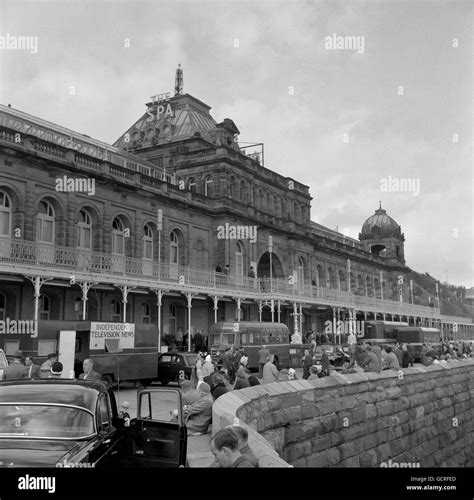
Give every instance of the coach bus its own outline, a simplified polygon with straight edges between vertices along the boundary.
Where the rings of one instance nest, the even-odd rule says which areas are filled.
[[[364,326],[364,340],[369,340],[384,344],[393,344],[398,341],[397,336],[398,330],[410,326],[405,322],[379,321],[365,321]]]
[[[290,337],[288,327],[284,324],[280,323],[262,322],[218,322],[211,326],[209,333],[209,345],[211,349],[212,362],[217,363],[221,358],[223,353],[233,345],[237,350],[242,347],[247,354],[249,359],[248,366],[251,371],[258,370],[258,352],[262,346],[266,345],[270,353],[274,356],[273,361],[278,368],[288,368],[290,365]]]
[[[158,339],[156,325],[144,324],[101,322],[82,321],[38,320],[36,335],[14,334],[0,334],[0,349],[4,349],[6,356],[11,355],[16,351],[21,350],[24,356],[32,356],[36,364],[41,365],[50,353],[59,353],[59,360],[63,365],[63,378],[69,378],[73,371],[76,378],[82,371],[82,362],[87,358],[91,358],[94,362],[93,370],[102,375],[102,379],[112,385],[118,382],[127,380],[149,382],[157,376]]]

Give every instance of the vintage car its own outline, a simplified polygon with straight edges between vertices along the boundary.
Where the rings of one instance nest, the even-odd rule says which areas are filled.
[[[162,388],[138,391],[137,417],[130,420],[118,414],[114,393],[105,383],[98,381],[82,381],[63,379],[26,380],[0,382],[0,467],[178,467],[186,465],[187,436],[182,409],[180,389]],[[171,421],[170,414],[177,408],[178,416]]]
[[[160,354],[158,358],[158,370],[157,379],[162,385],[166,385],[170,382],[175,382],[179,383],[182,380],[191,378],[191,374],[197,358],[197,354],[188,352],[182,352],[172,351],[170,352]]]

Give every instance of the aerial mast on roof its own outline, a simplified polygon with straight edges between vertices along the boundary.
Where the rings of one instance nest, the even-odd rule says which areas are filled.
[[[181,65],[179,62],[178,67],[177,71],[176,69],[175,86],[175,96],[178,95],[182,95],[183,93],[183,70],[181,69]]]

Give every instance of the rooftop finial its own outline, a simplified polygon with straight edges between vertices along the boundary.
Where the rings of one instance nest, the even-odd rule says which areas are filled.
[[[178,95],[182,95],[183,93],[183,70],[181,69],[181,65],[179,62],[178,67],[177,71],[176,69],[175,88],[175,96]]]
[[[382,209],[381,205],[381,201],[379,201],[379,210]]]

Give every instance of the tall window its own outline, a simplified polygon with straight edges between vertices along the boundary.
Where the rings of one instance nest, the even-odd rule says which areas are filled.
[[[2,293],[0,293],[0,320],[4,321],[3,320],[5,319],[6,307],[6,296]]]
[[[188,187],[189,191],[193,192],[197,192],[197,186],[194,178],[190,178],[188,182]]]
[[[248,199],[248,194],[247,185],[245,181],[243,179],[240,184],[240,201],[244,203],[247,203]]]
[[[91,250],[92,246],[91,234],[92,232],[92,220],[90,214],[84,210],[80,210],[79,215],[79,221],[76,226],[76,230],[77,246],[82,249]]]
[[[297,203],[295,201],[294,206],[294,222],[299,223],[300,221],[300,216],[299,207]]]
[[[209,176],[207,177],[206,177],[204,185],[205,196],[212,197],[212,187],[213,181],[211,177]]]
[[[149,324],[150,324],[151,310],[149,303],[143,302],[141,307],[142,311],[142,323]]]
[[[151,228],[149,225],[145,225],[144,229],[143,244],[143,259],[150,260],[154,259],[153,258],[153,233]]]
[[[304,259],[301,257],[299,257],[298,262],[298,280],[299,286],[303,286],[305,281],[304,270]]]
[[[42,294],[39,299],[39,319],[42,320],[49,320],[50,312],[50,300],[48,296],[44,294]]]
[[[178,265],[179,263],[179,241],[178,236],[175,231],[172,231],[170,235],[170,264]]]
[[[11,203],[10,199],[6,193],[0,191],[0,237],[11,236],[11,216],[12,218],[11,209]]]
[[[123,224],[121,220],[117,218],[113,219],[112,242],[112,253],[117,254],[124,255],[125,251],[124,250],[124,228]]]
[[[270,194],[268,193],[266,193],[266,197],[265,208],[266,211],[271,213],[272,212],[272,208]]]
[[[41,201],[39,205],[39,212],[37,216],[37,241],[45,243],[54,243],[54,226],[55,222],[54,217],[54,210],[51,204],[45,201]]]
[[[74,312],[75,320],[82,320],[82,301],[80,297],[77,297],[74,302]]]
[[[236,275],[239,277],[243,276],[244,272],[243,267],[243,247],[241,243],[240,242],[236,242],[235,260],[236,270]]]
[[[116,322],[120,322],[122,317],[122,303],[115,299],[111,301],[111,321]]]

